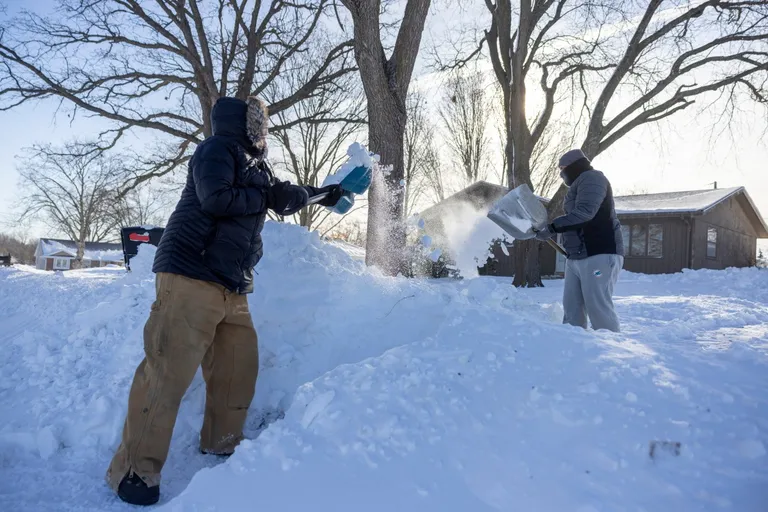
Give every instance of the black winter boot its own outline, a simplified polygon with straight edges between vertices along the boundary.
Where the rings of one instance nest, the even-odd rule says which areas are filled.
[[[135,505],[140,505],[145,506],[154,504],[158,502],[160,493],[158,485],[149,488],[146,483],[136,474],[131,472],[125,476],[119,485],[117,493],[120,499],[128,503]]]

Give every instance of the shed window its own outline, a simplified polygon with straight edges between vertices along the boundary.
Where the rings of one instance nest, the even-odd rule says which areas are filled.
[[[709,227],[707,231],[707,258],[712,259],[717,259],[717,228],[713,227]]]
[[[659,224],[650,224],[648,232],[648,257],[660,258],[662,257],[663,233],[663,225]]]
[[[627,225],[621,224],[621,231],[623,242],[624,254],[627,255],[630,253],[630,227]]]
[[[631,224],[629,225],[622,225],[622,232],[625,254],[630,257],[640,257],[663,258],[663,233],[664,229],[662,224]]]
[[[637,224],[631,226],[631,240],[630,244],[631,248],[630,252],[631,256],[641,257],[646,255],[647,249],[647,232],[646,225]]]

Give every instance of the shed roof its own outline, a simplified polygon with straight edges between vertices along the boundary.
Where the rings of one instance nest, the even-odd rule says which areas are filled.
[[[742,186],[731,188],[670,192],[640,195],[620,196],[615,197],[615,205],[617,213],[703,213],[744,189]]]
[[[84,259],[92,260],[115,261],[122,261],[123,257],[122,244],[116,243],[86,242],[85,247]],[[76,257],[77,247],[76,241],[43,238],[40,239],[38,255],[42,257],[66,254],[72,257]]]
[[[671,192],[628,196],[616,196],[614,199],[617,215],[650,215],[683,214],[701,215],[707,213],[720,204],[734,196],[741,200],[747,215],[751,218],[759,237],[764,238],[768,237],[768,225],[761,215],[744,187],[733,187],[729,188]]]

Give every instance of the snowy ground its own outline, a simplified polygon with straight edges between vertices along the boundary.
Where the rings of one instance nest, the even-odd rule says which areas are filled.
[[[200,374],[184,399],[162,485],[161,510],[482,511],[574,512],[768,510],[768,270],[705,271],[654,277],[624,274],[617,291],[617,306],[626,330],[621,335],[587,332],[560,325],[560,281],[538,290],[514,290],[505,279],[480,278],[459,283],[389,279],[369,273],[358,260],[295,227],[267,223],[266,252],[250,304],[260,337],[262,367],[247,429],[249,438],[226,463],[196,451],[204,397]],[[133,510],[116,499],[103,482],[103,474],[120,435],[130,378],[142,355],[141,331],[154,292],[147,253],[128,276],[120,269],[96,269],[55,274],[24,268],[0,269],[0,511]]]

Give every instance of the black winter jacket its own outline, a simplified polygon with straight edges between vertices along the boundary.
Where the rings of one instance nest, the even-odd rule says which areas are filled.
[[[246,131],[246,102],[233,98],[221,98],[215,105],[211,114],[213,134],[199,145],[189,163],[187,180],[179,201],[167,224],[157,250],[152,272],[165,272],[183,275],[190,278],[218,283],[230,290],[243,294],[253,292],[253,270],[263,253],[261,232],[266,219],[266,212],[272,201],[275,180],[267,165],[252,158],[248,151],[252,147]],[[281,193],[297,193],[299,187],[281,187]],[[305,204],[307,194],[303,192]]]
[[[563,203],[565,214],[553,220],[551,227],[552,231],[563,234],[563,245],[570,259],[582,259],[601,254],[614,254],[623,255],[623,244],[620,223],[616,215],[611,185],[602,172],[593,169],[586,158],[575,162],[563,171],[563,177],[569,188]]]

